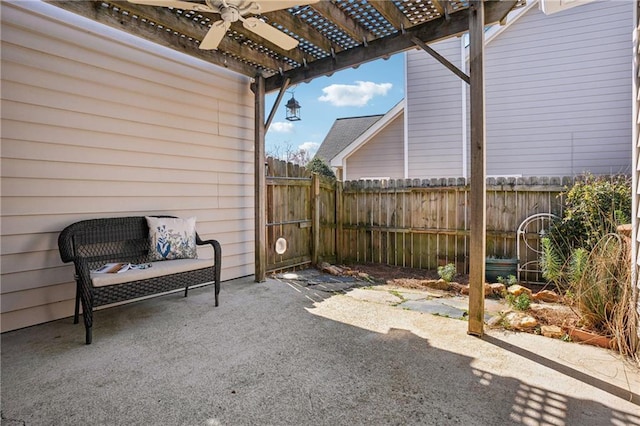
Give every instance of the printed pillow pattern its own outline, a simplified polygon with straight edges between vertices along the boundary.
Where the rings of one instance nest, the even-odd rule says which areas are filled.
[[[192,259],[197,258],[196,241],[196,232],[195,228],[196,218],[192,217],[184,219],[174,218],[160,218],[147,216],[146,218],[149,229],[150,251],[149,255],[151,261],[169,260],[176,259]]]

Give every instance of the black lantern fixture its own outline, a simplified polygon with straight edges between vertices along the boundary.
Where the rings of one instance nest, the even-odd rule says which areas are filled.
[[[301,106],[300,105],[292,93],[292,97],[287,101],[286,106],[286,120],[291,121],[297,121],[301,120],[300,115],[300,110]]]

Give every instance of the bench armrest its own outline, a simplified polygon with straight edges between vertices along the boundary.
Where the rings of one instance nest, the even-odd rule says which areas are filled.
[[[214,255],[215,279],[218,286],[220,282],[221,268],[221,258],[222,252],[220,243],[216,240],[211,239],[209,240],[202,240],[198,234],[196,234],[196,245],[210,245],[214,251]]]

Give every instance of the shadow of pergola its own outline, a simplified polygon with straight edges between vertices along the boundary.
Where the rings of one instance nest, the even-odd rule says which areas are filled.
[[[640,425],[636,406],[608,392],[605,386],[559,369],[551,373],[555,384],[537,376],[546,368],[538,359],[526,360],[512,348],[505,348],[465,334],[466,323],[361,301],[328,293],[320,300],[311,299],[306,288],[296,288],[276,280],[256,284],[250,278],[223,283],[220,306],[213,309],[213,292],[207,288],[194,289],[187,298],[175,294],[98,311],[93,345],[84,345],[81,327],[73,325],[70,318],[2,334],[2,424],[80,424],[345,425],[397,424],[444,425],[546,424],[561,425]]]

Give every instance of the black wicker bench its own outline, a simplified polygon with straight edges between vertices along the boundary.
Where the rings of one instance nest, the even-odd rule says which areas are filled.
[[[91,344],[92,338],[93,309],[100,306],[125,301],[183,288],[185,298],[191,285],[215,283],[215,306],[217,306],[220,287],[221,248],[219,243],[215,240],[202,241],[196,232],[196,245],[210,245],[213,249],[213,259],[190,259],[166,260],[150,263],[149,252],[149,229],[145,216],[133,217],[106,218],[85,220],[68,226],[59,234],[58,243],[61,258],[64,263],[73,262],[75,267],[76,293],[74,323],[79,323],[79,305],[82,304],[86,335],[86,344]],[[118,262],[144,265],[151,264],[150,268],[124,272],[120,274],[100,274],[99,278],[94,271],[107,263]],[[117,276],[114,283],[103,285],[94,285],[93,279],[102,279],[104,275]],[[172,216],[155,216],[165,218]]]

